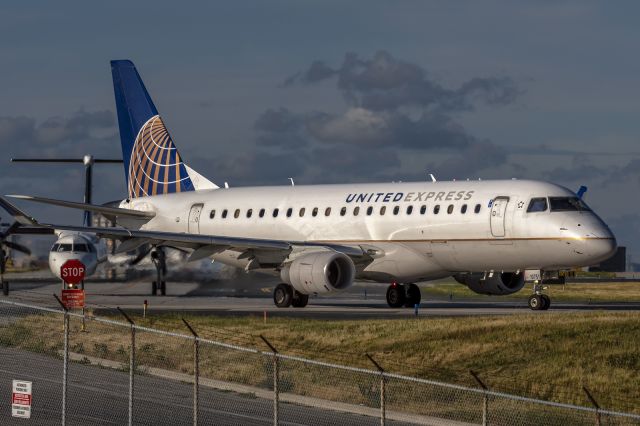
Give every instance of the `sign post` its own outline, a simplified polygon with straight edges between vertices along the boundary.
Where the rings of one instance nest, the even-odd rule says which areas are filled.
[[[12,401],[12,416],[19,418],[31,418],[32,393],[32,381],[13,380]]]

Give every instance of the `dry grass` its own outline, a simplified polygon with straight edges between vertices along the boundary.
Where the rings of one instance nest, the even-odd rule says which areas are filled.
[[[640,282],[599,282],[597,283],[569,283],[565,285],[549,285],[545,291],[554,301],[567,302],[640,302]],[[486,298],[487,296],[479,295],[471,291],[465,286],[453,281],[444,280],[436,282],[420,285],[424,299],[435,298],[447,298],[451,295],[454,300],[469,298]],[[496,297],[496,300],[502,299],[526,301],[527,297],[532,293],[532,287],[528,284],[521,291],[511,295]]]
[[[283,353],[367,368],[372,367],[364,354],[369,353],[390,372],[474,386],[468,370],[475,370],[492,389],[562,402],[588,405],[581,389],[585,384],[607,409],[640,412],[640,313],[623,312],[617,313],[590,312],[567,314],[558,313],[456,318],[427,318],[398,320],[332,321],[282,318],[270,318],[265,325],[261,317],[231,317],[195,316],[186,318],[204,338],[267,350],[258,336],[263,334]],[[299,364],[283,368],[285,385],[299,393],[340,400],[363,404],[375,404],[375,386],[335,372],[317,371]],[[269,387],[271,371],[270,359],[257,355],[204,346],[202,370],[206,377],[264,387]],[[54,354],[62,348],[61,318],[47,315],[32,315],[0,327],[0,344]],[[129,336],[127,328],[89,321],[87,334],[79,331],[79,320],[72,323],[71,351],[124,362],[128,359]],[[191,341],[137,332],[138,364],[187,372],[192,372]],[[145,320],[135,318],[142,325],[185,333],[186,329],[178,316],[159,316]]]

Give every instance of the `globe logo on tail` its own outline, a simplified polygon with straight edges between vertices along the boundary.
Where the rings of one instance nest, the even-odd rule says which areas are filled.
[[[128,179],[129,184],[128,191],[130,198],[181,192],[191,190],[193,186],[184,164],[160,116],[155,114],[141,128],[135,140],[129,164]]]

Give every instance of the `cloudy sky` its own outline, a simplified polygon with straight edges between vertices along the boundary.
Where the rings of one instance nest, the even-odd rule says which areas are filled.
[[[550,180],[574,189],[587,184],[586,200],[612,226],[621,244],[628,245],[635,261],[640,261],[640,196],[640,26],[636,25],[640,10],[638,2],[546,1],[513,2],[333,1],[227,1],[186,4],[162,1],[110,2],[4,2],[0,8],[0,149],[0,193],[25,193],[80,200],[82,196],[82,169],[77,167],[11,165],[8,158],[23,156],[121,156],[114,111],[109,59],[133,59],[184,158],[191,166],[214,181],[240,185],[286,184],[288,176],[300,183],[425,180],[428,172],[441,179],[529,178]],[[96,203],[125,197],[122,168],[108,165],[96,171]],[[22,204],[31,211],[50,220],[80,221],[58,209]]]

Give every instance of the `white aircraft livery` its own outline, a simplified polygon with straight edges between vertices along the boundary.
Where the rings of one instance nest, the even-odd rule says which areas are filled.
[[[515,293],[524,287],[526,270],[557,271],[596,264],[612,255],[616,249],[616,240],[606,224],[573,191],[551,183],[528,180],[506,180],[279,186],[220,188],[187,166],[181,156],[132,62],[120,60],[111,62],[128,195],[117,208],[20,195],[24,199],[101,213],[115,220],[120,227],[102,228],[41,224],[23,213],[19,215],[25,223],[62,230],[86,232],[121,240],[119,251],[132,250],[144,244],[191,249],[190,261],[206,258],[249,270],[271,271],[283,280],[274,290],[274,302],[279,307],[305,307],[309,295],[343,290],[359,280],[388,283],[387,302],[391,307],[412,306],[420,302],[420,292],[415,282],[451,276],[477,293],[499,295]],[[528,299],[531,309],[548,309],[550,302],[548,296],[537,291]]]

